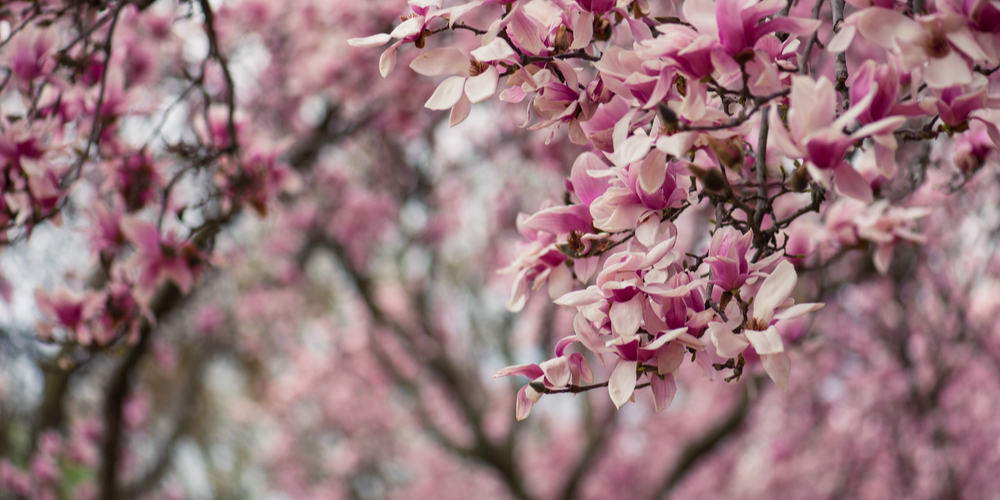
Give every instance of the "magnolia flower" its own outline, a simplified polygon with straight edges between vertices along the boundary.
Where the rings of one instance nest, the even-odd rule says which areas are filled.
[[[862,127],[849,136],[842,130],[870,106],[875,96],[876,84],[871,85],[872,91],[861,101],[836,118],[836,112],[838,97],[831,81],[825,77],[816,80],[803,76],[794,76],[788,113],[788,129],[783,126],[777,105],[770,109],[771,137],[787,157],[803,159],[812,177],[822,184],[829,185],[831,171],[836,178],[838,190],[843,194],[861,200],[871,202],[873,195],[870,185],[843,157],[856,140],[864,137],[883,134],[893,131],[905,121],[905,117],[897,116],[885,118]]]
[[[452,109],[450,120],[451,127],[467,119],[472,104],[484,101],[492,97],[496,90],[500,73],[495,65],[499,61],[515,55],[513,51],[502,39],[497,39],[493,43],[475,50],[471,53],[475,59],[471,59],[457,48],[450,47],[431,50],[423,53],[413,60],[410,67],[419,74],[427,76],[456,75],[443,80],[424,106],[434,110]]]
[[[950,13],[940,13],[922,16],[912,19],[897,11],[880,7],[872,7],[854,13],[846,19],[840,31],[829,43],[827,49],[832,52],[842,52],[846,50],[857,33],[881,48],[894,52],[899,56],[903,71],[910,72],[920,69],[924,81],[932,88],[940,88],[971,83],[973,74],[966,57],[975,62],[985,62],[991,66],[997,65],[996,58],[988,55],[978,43],[965,17]]]
[[[582,380],[589,383],[594,380],[592,371],[585,359],[580,353],[575,353],[565,356],[563,350],[566,344],[561,344],[563,348],[557,348],[557,357],[545,361],[540,364],[527,364],[512,366],[499,370],[493,377],[497,378],[518,375],[527,376],[534,383],[541,383],[545,388],[556,389],[564,388],[571,384],[576,385]],[[532,407],[540,398],[543,393],[536,390],[530,383],[520,389],[517,396],[516,409],[516,417],[519,421],[528,417]]]
[[[127,239],[136,246],[137,251],[132,261],[132,265],[139,270],[138,291],[144,298],[149,298],[157,286],[166,280],[170,280],[185,294],[189,291],[203,262],[201,251],[191,242],[182,242],[174,231],[163,235],[153,224],[134,218],[124,218],[121,222],[121,228]]]
[[[790,360],[786,352],[776,323],[795,318],[824,307],[822,303],[807,303],[794,305],[794,301],[789,298],[797,282],[797,275],[793,265],[786,261],[781,261],[772,274],[765,279],[752,303],[753,314],[743,327],[743,333],[735,334],[731,332],[740,326],[741,318],[739,311],[734,308],[726,315],[730,320],[726,323],[713,322],[709,324],[712,340],[719,355],[725,357],[734,357],[744,350],[748,345],[752,345],[760,357],[766,372],[783,391],[787,387],[790,369]]]
[[[745,234],[730,226],[718,229],[713,235],[706,261],[712,271],[712,284],[719,286],[725,291],[735,290],[747,283],[751,284],[755,283],[758,277],[764,274],[763,270],[769,267],[783,256],[779,252],[757,262],[750,263],[747,256],[751,246],[753,234],[749,232]]]
[[[352,38],[347,41],[350,46],[366,48],[381,46],[393,38],[398,40],[382,53],[379,62],[379,70],[384,79],[392,71],[396,64],[398,47],[407,42],[414,42],[419,48],[423,47],[426,27],[431,21],[448,13],[450,9],[441,10],[442,0],[408,0],[414,14],[400,17],[404,21],[388,34],[382,33],[360,38]],[[434,12],[430,12],[431,7],[437,8]]]
[[[69,340],[78,342],[83,345],[89,345],[94,338],[90,328],[87,324],[99,311],[104,300],[104,296],[92,291],[88,291],[78,294],[61,287],[50,294],[42,289],[35,289],[34,296],[37,304],[43,315],[54,320],[55,324],[43,321],[37,324],[37,330],[40,337],[44,340],[50,340],[55,326],[65,328],[70,334]]]
[[[765,35],[779,31],[795,35],[807,35],[818,29],[822,22],[818,20],[789,17],[776,17],[766,21],[762,20],[782,9],[787,3],[783,0],[766,0],[759,2],[739,0],[687,0],[683,6],[684,17],[700,34],[714,37],[725,54],[734,57],[747,50],[752,50],[757,41]]]

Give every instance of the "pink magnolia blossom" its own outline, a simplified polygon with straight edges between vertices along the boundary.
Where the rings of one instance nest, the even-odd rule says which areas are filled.
[[[753,313],[740,334],[731,333],[741,321],[738,309],[731,309],[730,320],[726,323],[709,323],[713,343],[716,347],[720,356],[727,357],[735,356],[751,345],[760,357],[765,370],[771,378],[782,390],[786,390],[791,364],[776,324],[780,321],[789,320],[817,310],[824,306],[820,303],[796,304],[789,298],[797,282],[797,276],[793,264],[783,260],[764,281],[754,298],[752,305]]]
[[[35,289],[34,296],[37,304],[42,313],[55,323],[44,321],[37,324],[38,335],[44,340],[52,340],[54,328],[59,327],[66,329],[70,335],[70,340],[78,342],[83,345],[88,345],[93,341],[94,337],[88,322],[93,319],[100,309],[104,299],[103,295],[92,291],[87,291],[80,294],[71,291],[61,286],[50,294],[42,289]]]
[[[857,33],[878,46],[899,56],[904,72],[919,70],[924,81],[932,88],[941,88],[972,83],[973,72],[965,57],[975,62],[984,62],[994,67],[997,63],[996,56],[992,56],[983,50],[969,26],[967,19],[956,14],[942,13],[920,16],[913,20],[901,13],[881,7],[872,7],[854,13],[846,19],[842,29],[828,44],[828,51],[837,52],[845,51]]]
[[[468,117],[472,104],[484,101],[492,97],[496,90],[499,77],[499,72],[496,65],[499,61],[513,56],[514,52],[503,40],[497,39],[492,44],[473,51],[473,60],[458,49],[451,47],[431,50],[423,53],[412,61],[409,67],[418,73],[427,76],[458,75],[447,78],[440,84],[425,105],[429,109],[437,110],[452,109],[449,122],[453,126],[463,121]]]
[[[873,83],[870,93],[860,102],[836,118],[837,96],[831,81],[824,76],[815,81],[808,77],[796,76],[793,80],[788,117],[788,130],[782,123],[777,107],[771,107],[770,114],[771,130],[775,142],[787,157],[802,159],[814,179],[828,185],[831,172],[835,176],[838,189],[844,194],[861,200],[872,201],[871,187],[844,158],[851,145],[860,138],[879,135],[894,130],[904,122],[905,118],[897,116],[885,118],[861,127],[848,136],[842,130],[870,106],[876,95],[877,85]]]
[[[131,263],[138,271],[137,291],[143,296],[144,300],[149,298],[157,286],[167,280],[172,281],[184,294],[189,291],[204,262],[202,252],[191,242],[182,241],[175,231],[163,234],[152,224],[135,218],[125,218],[121,224],[122,230],[128,240],[136,246],[136,254]]]

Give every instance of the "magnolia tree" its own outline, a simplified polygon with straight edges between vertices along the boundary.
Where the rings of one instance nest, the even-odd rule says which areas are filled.
[[[693,496],[986,497],[997,489],[1000,352],[993,314],[998,278],[997,148],[1000,143],[1000,7],[988,2],[816,2],[480,0],[444,6],[440,0],[320,1],[63,1],[6,2],[0,9],[0,213],[5,307],[0,389],[0,494],[17,498],[569,498]]]

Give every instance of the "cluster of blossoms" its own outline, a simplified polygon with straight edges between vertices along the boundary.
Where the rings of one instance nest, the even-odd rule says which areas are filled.
[[[502,369],[496,376],[525,375],[533,381],[518,393],[517,418],[524,419],[543,393],[578,392],[606,385],[616,406],[621,407],[638,387],[651,386],[657,410],[668,407],[675,391],[674,376],[688,353],[709,380],[725,369],[737,380],[748,363],[757,360],[780,388],[789,382],[790,361],[781,333],[781,322],[819,309],[823,304],[798,304],[791,298],[798,276],[795,266],[811,260],[790,249],[873,248],[876,269],[887,273],[895,243],[924,241],[913,225],[928,209],[899,206],[908,196],[889,193],[908,142],[941,148],[948,138],[971,144],[952,153],[965,180],[1000,143],[1000,99],[990,94],[1000,62],[1000,11],[988,2],[906,4],[833,1],[826,11],[822,2],[794,5],[778,0],[686,0],[678,11],[656,12],[658,6],[644,0],[532,0],[472,1],[445,8],[440,0],[409,0],[412,10],[392,32],[349,40],[356,47],[374,47],[396,40],[382,55],[379,67],[384,77],[395,67],[398,49],[407,42],[422,50],[409,65],[422,76],[446,76],[425,106],[433,110],[449,110],[452,127],[469,117],[471,106],[497,94],[504,103],[528,102],[526,128],[565,132],[571,141],[585,148],[572,167],[563,204],[549,204],[533,215],[519,215],[518,227],[527,241],[506,271],[515,276],[509,310],[520,311],[532,291],[547,283],[551,300],[575,311],[574,334],[558,342],[553,359]],[[568,348],[575,343],[614,369],[606,383],[596,384],[586,358]],[[473,44],[430,47],[437,32],[458,29],[476,34]],[[688,233],[683,222],[688,213],[715,220],[711,241]],[[807,223],[792,224],[809,213],[819,213],[827,230],[803,236]]]
[[[61,7],[44,2],[6,2],[0,15],[8,37],[0,42],[0,100],[0,192],[0,225],[3,229],[2,247],[29,238],[34,228],[48,219],[59,225],[65,208],[85,205],[92,224],[86,229],[99,270],[89,279],[87,290],[37,290],[34,297],[45,319],[37,325],[40,340],[89,347],[139,341],[141,324],[156,321],[150,306],[160,286],[169,282],[185,294],[212,261],[211,250],[219,226],[247,206],[262,214],[279,193],[297,188],[295,173],[279,159],[282,149],[261,130],[247,130],[247,121],[238,112],[227,57],[219,51],[214,26],[206,27],[210,49],[204,57],[191,57],[172,8],[151,8],[149,3],[122,2],[103,9],[72,1]],[[183,112],[195,126],[173,139],[168,121]],[[163,80],[185,85],[182,91],[157,86]],[[202,188],[193,189],[194,179],[208,179]]]

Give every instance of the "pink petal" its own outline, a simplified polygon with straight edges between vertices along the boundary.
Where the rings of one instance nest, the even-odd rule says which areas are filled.
[[[584,12],[575,20],[573,27],[573,33],[574,39],[569,49],[574,50],[586,47],[591,43],[593,34],[593,26],[594,14],[591,12]]]
[[[380,46],[392,39],[391,35],[383,33],[361,38],[352,38],[347,40],[348,44],[353,47],[368,48]]]
[[[568,385],[571,376],[568,359],[564,357],[559,357],[542,362],[539,366],[545,375],[545,377],[554,387],[564,387]]]
[[[160,254],[160,234],[156,227],[152,224],[132,217],[124,217],[121,222],[121,229],[126,238],[138,248],[146,252]]]
[[[890,244],[881,244],[877,246],[873,256],[873,261],[878,272],[882,275],[886,275],[893,255],[894,245]]]
[[[466,78],[459,76],[454,76],[443,81],[425,104],[426,108],[434,110],[441,110],[448,109],[456,105],[463,96],[463,92]]]
[[[471,65],[469,58],[463,52],[456,48],[452,47],[447,47],[430,50],[422,53],[411,62],[410,68],[419,74],[426,76],[457,75],[461,75],[468,76]]]
[[[651,390],[653,392],[655,408],[657,412],[667,409],[672,402],[677,390],[676,382],[672,373],[669,373],[661,379],[658,375],[650,375]]]
[[[409,19],[403,22],[394,29],[390,34],[392,38],[402,39],[419,34],[423,29],[425,18],[422,16],[418,16]]]
[[[868,203],[873,203],[873,193],[870,185],[866,179],[862,176],[847,162],[842,162],[834,171],[836,183],[837,191],[846,196]]]
[[[782,352],[761,355],[761,361],[764,368],[770,377],[782,391],[786,390],[788,380],[790,373],[790,359],[787,353]]]
[[[749,342],[744,335],[734,334],[721,323],[714,322],[709,324],[709,330],[712,338],[712,342],[716,348],[718,355],[724,358],[732,358],[744,351],[749,344]]]
[[[634,391],[636,384],[636,373],[637,361],[631,361],[619,360],[609,380],[609,394],[616,408],[620,409],[631,397]]]
[[[773,316],[775,308],[783,302],[793,291],[797,282],[797,275],[793,265],[787,261],[782,261],[771,274],[765,280],[754,299],[753,305],[754,309],[753,317],[765,324],[769,324]]]
[[[534,403],[539,398],[533,396],[539,393],[531,389],[530,385],[525,385],[517,392],[516,408],[515,412],[517,421],[521,421],[525,419],[529,416]],[[527,391],[532,391],[530,396]]]
[[[641,324],[643,307],[642,306],[642,299],[646,296],[638,294],[631,299],[625,302],[613,302],[610,308],[609,314],[615,334],[625,336],[630,336],[635,334],[638,330]]]
[[[952,50],[949,54],[942,58],[931,58],[924,73],[924,80],[930,88],[945,88],[958,85],[965,85],[972,82],[973,75],[969,65],[963,57],[956,51]]]
[[[449,117],[449,127],[453,127],[463,122],[469,115],[471,111],[471,106],[472,104],[468,98],[464,95],[462,95],[458,102],[452,108]]]
[[[478,103],[486,100],[492,97],[496,91],[499,75],[497,68],[491,65],[484,72],[479,75],[469,78],[465,86],[465,92],[469,99],[473,103]]]
[[[523,364],[504,368],[498,371],[493,377],[496,378],[519,375],[527,376],[529,379],[534,380],[543,376],[544,372],[537,364]]]
[[[380,73],[383,78],[387,77],[390,72],[394,69],[397,59],[397,49],[401,44],[401,42],[396,42],[385,50],[381,55],[379,61],[379,69]]]
[[[783,352],[784,348],[782,340],[779,331],[775,326],[771,326],[764,331],[758,331],[745,328],[744,333],[751,344],[758,353],[762,355]]]
[[[588,173],[593,170],[602,171],[607,170],[607,165],[598,157],[594,153],[586,152],[579,155],[575,161],[572,167],[570,179],[574,192],[584,205],[589,205],[598,197],[602,195],[607,191],[609,181],[605,178],[597,178]]]
[[[567,294],[554,301],[556,304],[566,306],[582,306],[595,303],[605,299],[597,289],[596,287],[592,286],[584,290],[575,291]]]
[[[498,38],[490,43],[472,51],[471,54],[476,60],[484,62],[491,62],[506,59],[512,56],[516,56],[515,52],[503,38]]]
[[[781,310],[776,312],[773,319],[778,320],[786,320],[795,318],[811,312],[824,308],[824,303],[804,303],[802,304],[798,304]]]

